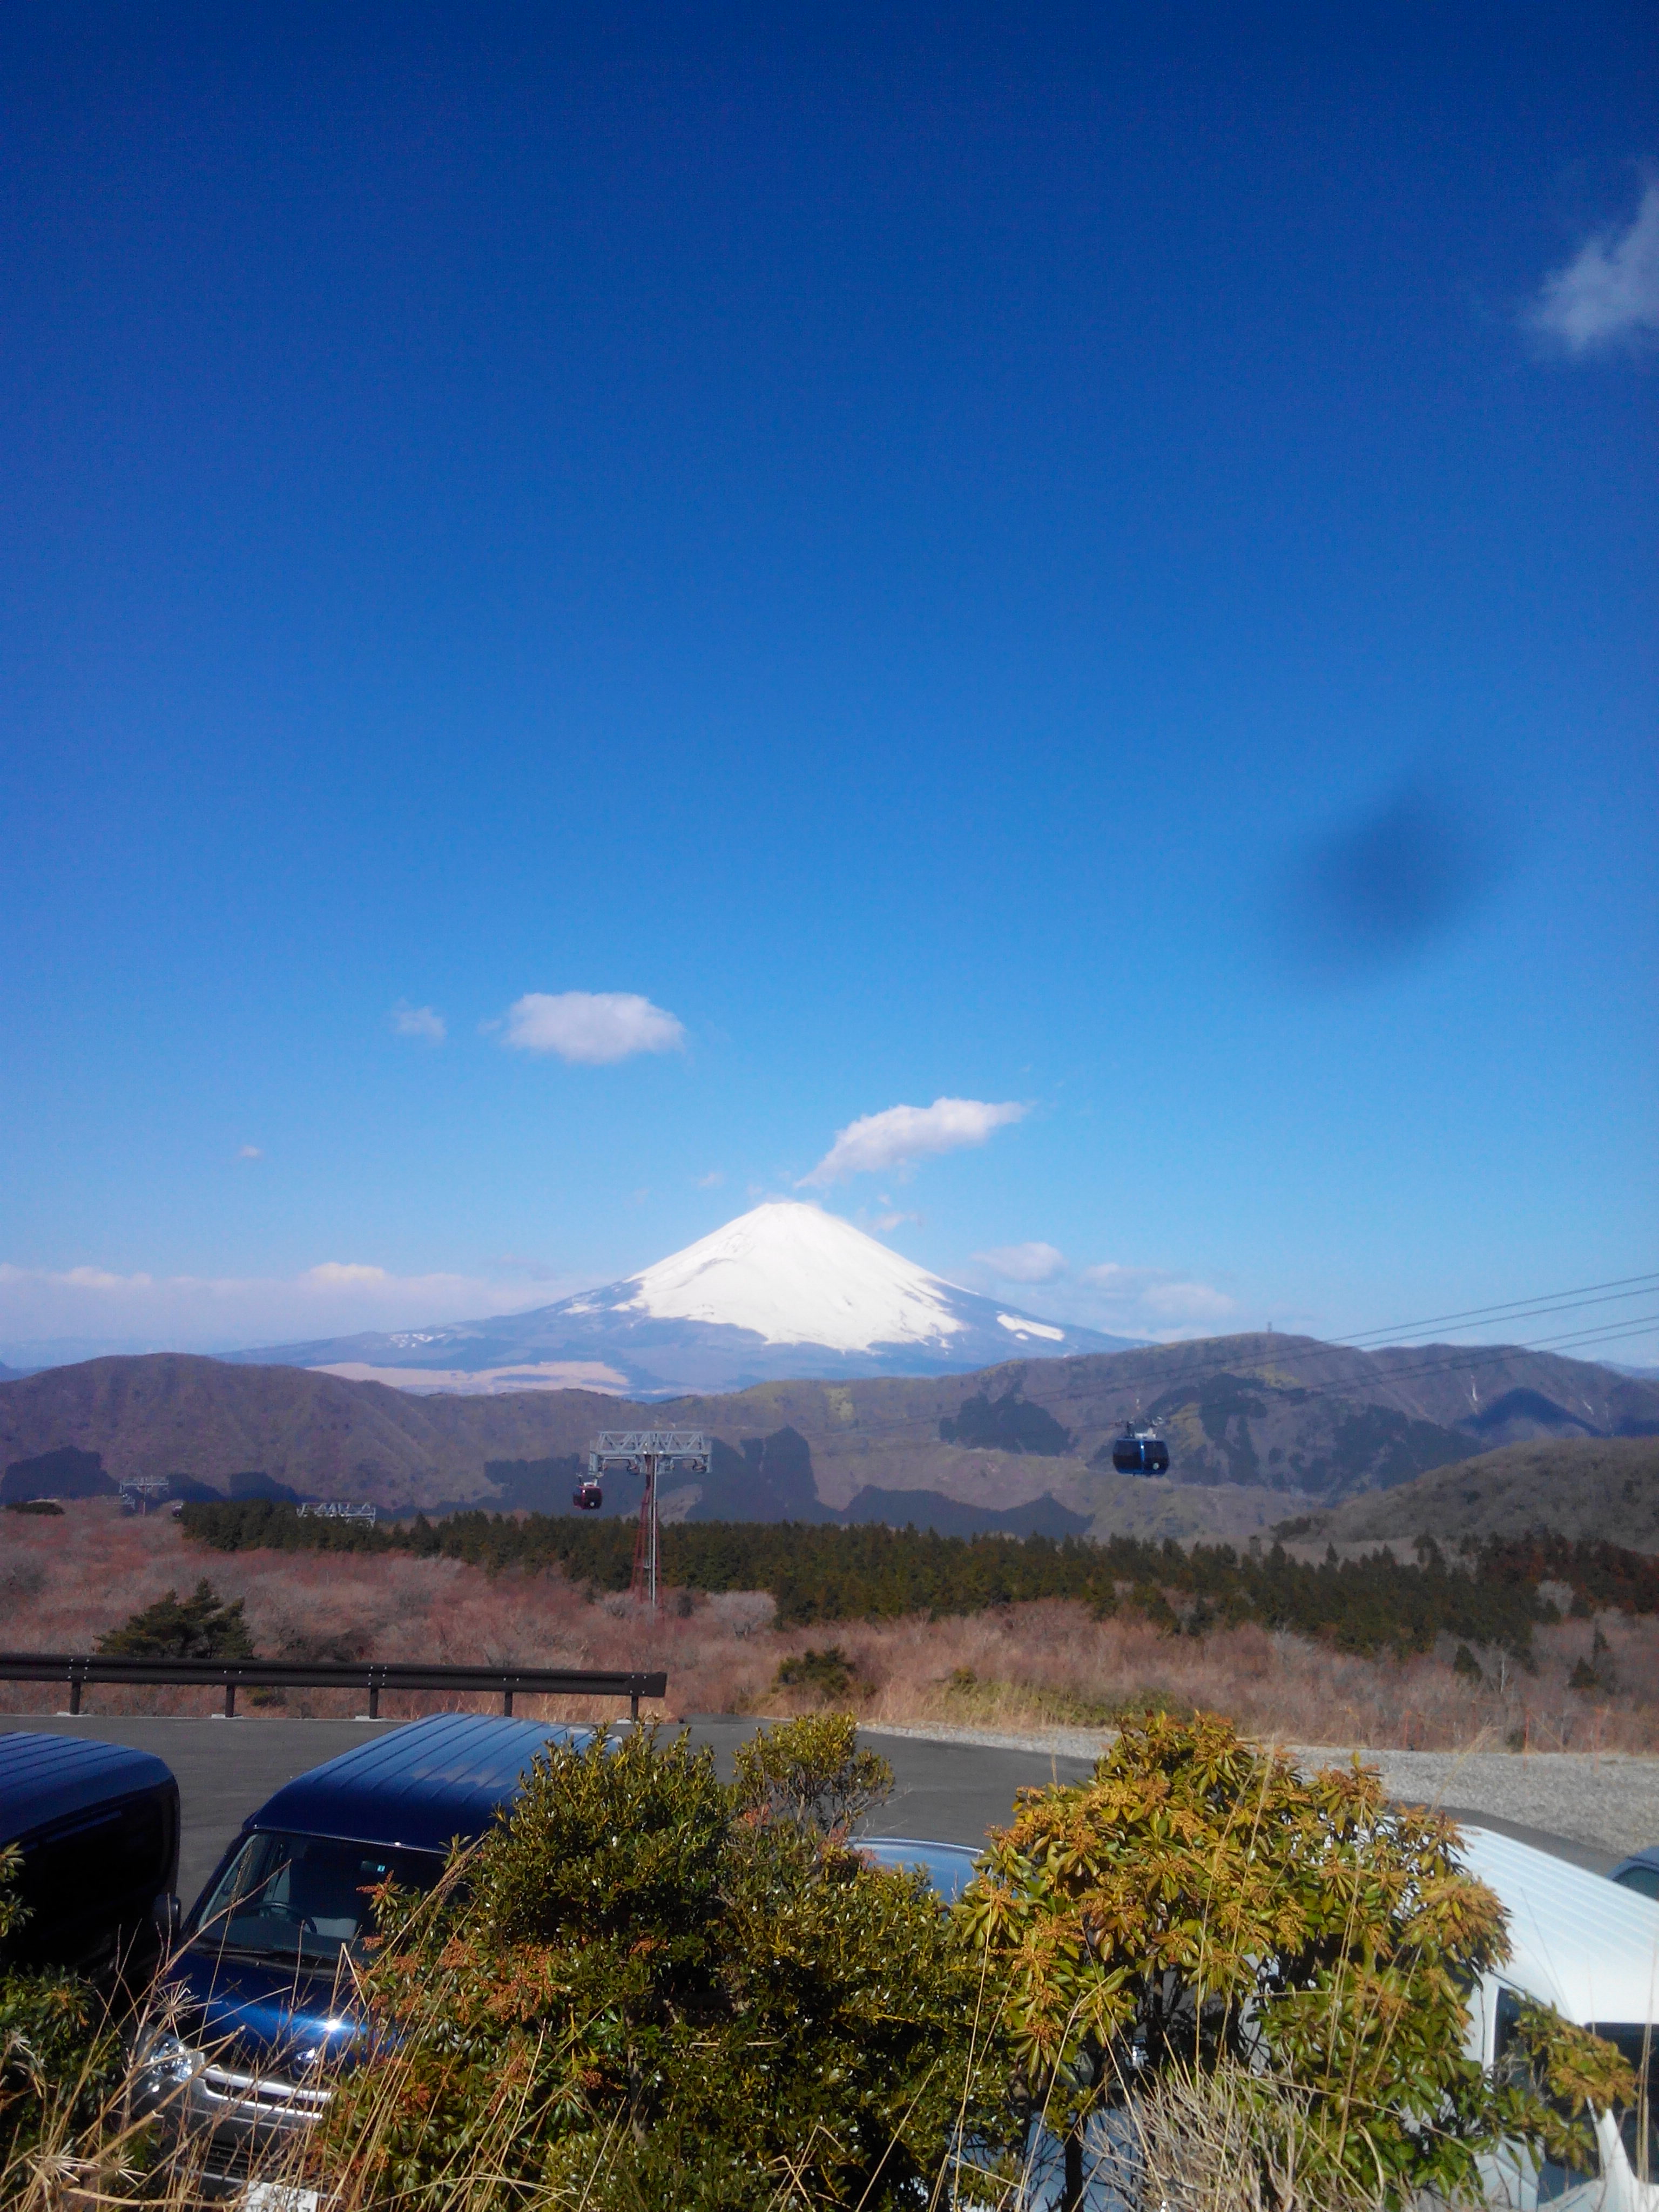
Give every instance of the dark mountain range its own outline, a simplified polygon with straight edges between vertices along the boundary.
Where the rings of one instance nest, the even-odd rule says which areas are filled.
[[[231,1354],[237,1364],[295,1365],[428,1394],[498,1394],[534,1388],[587,1388],[646,1400],[700,1391],[739,1389],[769,1379],[927,1375],[975,1371],[1012,1353],[1045,1358],[1122,1349],[1133,1341],[1045,1320],[935,1276],[836,1216],[803,1202],[770,1201],[633,1277],[528,1312],[384,1334],[368,1334]]]
[[[69,1448],[105,1482],[135,1474],[182,1477],[221,1494],[261,1481],[299,1496],[368,1499],[394,1510],[475,1504],[562,1510],[590,1439],[599,1428],[672,1422],[708,1428],[720,1442],[709,1475],[665,1493],[665,1512],[691,1517],[914,1519],[977,1527],[1231,1537],[1522,1441],[1659,1435],[1659,1387],[1588,1364],[1512,1348],[1429,1347],[1370,1353],[1271,1334],[1076,1358],[1013,1361],[970,1375],[772,1382],[740,1393],[648,1404],[591,1391],[540,1389],[494,1396],[425,1395],[286,1366],[258,1367],[176,1354],[95,1360],[0,1384],[0,1462],[8,1497],[49,1492],[48,1457]],[[1156,1419],[1171,1449],[1170,1477],[1151,1481],[1112,1473],[1110,1440],[1125,1419]],[[606,1510],[631,1511],[638,1492],[612,1484]]]

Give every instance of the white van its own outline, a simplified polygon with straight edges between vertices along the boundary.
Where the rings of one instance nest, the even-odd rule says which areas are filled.
[[[1484,1977],[1473,1999],[1469,2051],[1489,2067],[1502,2058],[1521,2005],[1530,1999],[1550,2004],[1570,2022],[1590,2028],[1620,2048],[1636,2071],[1639,2093],[1636,2108],[1597,2121],[1601,2172],[1589,2174],[1548,2163],[1538,2166],[1519,2148],[1483,2167],[1491,2203],[1527,2212],[1547,2205],[1568,2212],[1659,2212],[1659,1905],[1602,1877],[1492,1831],[1468,1827],[1463,1831],[1468,1869],[1497,1893],[1508,1912],[1511,1958],[1502,1968]]]

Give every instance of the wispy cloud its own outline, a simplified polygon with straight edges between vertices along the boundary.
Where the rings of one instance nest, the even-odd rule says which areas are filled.
[[[695,1178],[695,1187],[701,1189],[710,1189],[720,1187],[725,1180],[724,1171],[714,1170]]]
[[[1659,331],[1659,180],[1647,181],[1635,216],[1626,228],[1604,231],[1588,239],[1571,261],[1547,276],[1523,319],[1537,336],[1577,358],[1631,343]]]
[[[1059,1248],[1045,1241],[1034,1240],[975,1253],[965,1277],[995,1292],[1000,1285],[1043,1286],[1036,1307],[1041,1314],[1110,1334],[1146,1339],[1173,1339],[1209,1334],[1235,1312],[1234,1302],[1224,1291],[1169,1270],[1105,1262],[1074,1268]]]
[[[406,1328],[514,1310],[586,1287],[587,1279],[544,1271],[535,1291],[524,1279],[444,1272],[406,1275],[373,1262],[330,1259],[285,1277],[206,1277],[138,1271],[122,1273],[90,1264],[52,1270],[0,1262],[0,1345],[67,1339],[111,1341],[161,1348],[214,1350],[374,1330]]]
[[[1237,1310],[1232,1298],[1211,1285],[1182,1279],[1169,1272],[1104,1262],[1080,1269],[1078,1280],[1096,1294],[1097,1311],[1113,1317],[1105,1325],[1123,1330],[1179,1335],[1195,1333],[1202,1324],[1223,1322]]]
[[[250,1162],[261,1160],[265,1157],[262,1148],[248,1143],[240,1147],[236,1156],[239,1160]]]
[[[514,1002],[507,1013],[503,1042],[507,1047],[538,1054],[555,1054],[568,1063],[606,1065],[641,1053],[659,1054],[684,1048],[685,1031],[679,1019],[637,994],[570,992],[554,994],[529,993]]]
[[[882,1210],[866,1219],[861,1218],[861,1224],[874,1234],[884,1236],[904,1225],[925,1226],[924,1217],[918,1212],[905,1211],[896,1206],[891,1200],[884,1195],[879,1201]]]
[[[1002,1280],[1027,1284],[1048,1282],[1067,1273],[1066,1256],[1051,1243],[1034,1241],[1011,1246],[996,1248],[973,1255],[975,1262]]]
[[[1029,1109],[1024,1104],[940,1097],[926,1109],[902,1104],[855,1121],[839,1132],[829,1152],[800,1182],[800,1187],[827,1186],[860,1174],[909,1170],[921,1158],[984,1144],[996,1129],[1023,1119]]]
[[[434,1045],[442,1043],[447,1036],[447,1024],[442,1016],[429,1006],[415,1006],[401,1000],[392,1010],[389,1019],[392,1027],[397,1035]]]

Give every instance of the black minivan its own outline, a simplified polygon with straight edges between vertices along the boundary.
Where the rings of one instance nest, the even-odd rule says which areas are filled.
[[[0,1734],[0,1849],[15,1845],[21,1854],[15,1889],[27,1911],[0,1948],[5,1965],[72,1971],[91,1978],[113,1997],[118,1986],[131,1997],[147,1988],[178,1927],[179,1789],[170,1768],[155,1756],[101,1740],[21,1730]]]

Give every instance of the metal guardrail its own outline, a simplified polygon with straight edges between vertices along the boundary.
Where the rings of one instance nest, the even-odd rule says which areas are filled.
[[[365,1687],[368,1692],[368,1717],[377,1717],[382,1690],[474,1691],[501,1694],[503,1715],[512,1715],[514,1693],[627,1698],[630,1719],[638,1720],[641,1698],[659,1699],[666,1695],[667,1674],[450,1665],[373,1661],[325,1662],[143,1658],[118,1656],[0,1652],[0,1681],[67,1682],[71,1715],[81,1712],[82,1687],[94,1684],[223,1686],[225,1717],[234,1717],[236,1691],[241,1687]]]

